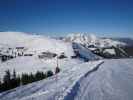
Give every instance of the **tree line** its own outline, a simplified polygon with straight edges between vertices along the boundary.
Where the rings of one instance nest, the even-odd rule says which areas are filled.
[[[23,72],[21,76],[16,74],[16,73],[15,69],[11,75],[11,73],[8,69],[7,71],[6,69],[5,74],[2,81],[0,81],[0,92],[1,92],[15,88],[19,86],[24,85],[37,81],[50,77],[54,75],[54,73],[50,70],[46,72],[45,73],[41,71],[37,71],[35,74],[31,73],[30,74],[24,73]],[[60,69],[57,67],[56,66],[55,73],[56,74],[60,72]]]

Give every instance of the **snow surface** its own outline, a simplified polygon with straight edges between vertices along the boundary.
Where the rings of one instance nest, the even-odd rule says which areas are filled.
[[[97,55],[96,55],[93,53],[87,48],[82,45],[77,43],[73,43],[74,49],[75,47],[78,51],[81,57],[82,57],[89,60],[96,60],[101,59],[101,57]]]
[[[38,57],[36,56],[31,56],[27,57],[29,56],[26,56],[22,57],[18,57],[14,59],[8,61],[4,63],[1,63],[0,66],[0,75],[1,79],[2,79],[5,73],[5,71],[9,69],[12,73],[14,69],[16,69],[14,70],[18,73],[17,74],[21,75],[23,73],[32,73],[30,72],[34,73],[38,71],[44,71],[44,72],[48,70],[54,70],[56,66],[56,58],[49,60],[38,59]]]
[[[15,89],[5,92],[1,93],[0,96],[1,100],[9,100],[7,99],[14,100],[61,100],[70,92],[72,88],[75,84],[82,76],[89,71],[90,71],[94,68],[100,63],[103,61],[97,61],[84,63],[80,61],[74,60],[65,60],[60,63],[64,63],[59,66],[64,65],[64,67],[60,73],[50,78],[42,80],[42,81],[37,82],[24,86],[19,87]]]
[[[132,65],[133,63],[133,59],[113,59],[111,60],[97,61],[93,61],[85,63],[81,62],[78,62],[78,64],[73,65],[66,61],[66,65],[67,63],[69,64],[65,67],[64,67],[63,71],[55,76],[52,77],[45,80],[44,80],[27,85],[23,86],[17,88],[0,94],[0,100],[132,100],[133,96],[132,94],[133,92],[133,69]]]
[[[17,57],[13,59],[7,61],[3,63],[0,63],[0,79],[2,79],[5,73],[5,71],[9,69],[12,73],[14,69],[16,70],[17,74],[28,73],[34,73],[37,71],[41,71],[43,70],[44,72],[48,70],[50,70],[54,71],[56,66],[57,60],[56,58],[46,60],[44,59],[39,59],[37,54],[40,54],[40,52],[49,51],[53,53],[61,54],[60,53],[64,52],[68,59],[71,58],[72,55],[74,55],[73,52],[72,44],[70,43],[63,42],[63,41],[50,38],[42,36],[34,35],[30,35],[25,33],[15,32],[0,32],[0,36],[1,40],[0,41],[0,45],[4,48],[6,48],[3,50],[7,50],[10,47],[23,47],[23,46],[27,48],[27,51],[24,52],[24,54],[29,52],[29,54],[34,51],[35,51],[36,54],[33,56],[25,56]],[[82,45],[78,44],[77,44],[81,55],[84,56],[90,60],[98,59],[99,57],[94,54],[90,51],[83,47]],[[60,62],[63,60],[59,60]],[[2,44],[4,45],[1,45]]]
[[[69,99],[70,100],[132,100],[133,98],[133,78],[133,68],[132,63],[133,65],[133,59],[123,59],[119,60],[113,59],[115,60],[105,60],[103,64],[102,63],[98,70],[91,74],[83,77],[78,81],[75,87],[77,88],[76,91],[77,91],[75,96],[74,94],[71,98],[73,97],[73,99]],[[65,100],[68,100],[68,96],[67,99]],[[75,91],[74,89],[73,91]]]
[[[114,49],[105,49],[103,53],[108,53],[112,55],[116,55],[116,53]]]
[[[47,37],[39,35],[33,35],[25,33],[19,32],[0,32],[0,47],[3,48],[7,48],[11,47],[10,48],[20,47],[24,47],[29,50],[26,51],[29,52],[34,52],[38,53],[42,52],[47,51],[59,54],[63,52],[69,57],[72,55],[73,55],[73,51],[71,43],[67,43],[60,40],[58,40]]]
[[[96,60],[98,61],[94,61],[84,62],[80,59],[70,59],[73,54],[72,42],[65,42],[61,40],[58,40],[43,36],[34,35],[30,35],[25,33],[17,32],[0,32],[0,49],[5,50],[9,48],[21,47],[25,47],[27,49],[26,53],[31,52],[35,52],[35,55],[31,56],[24,56],[15,58],[2,63],[0,63],[0,78],[2,78],[5,73],[5,70],[9,69],[11,71],[16,70],[17,74],[25,73],[30,73],[30,72],[34,73],[39,70],[40,71],[44,71],[50,70],[54,71],[56,66],[57,60],[56,58],[48,59],[47,60],[38,58],[38,54],[41,52],[48,51],[54,53],[61,54],[63,51],[68,58],[63,59],[59,59],[59,65],[61,72],[49,78],[36,82],[23,86],[18,87],[14,89],[1,93],[0,94],[0,100],[132,100],[133,96],[133,84],[132,86],[133,80],[133,59],[122,59],[98,60],[100,58],[94,54],[83,45],[84,43],[88,45],[93,44],[100,47],[105,47],[113,45],[121,44],[120,42],[109,40],[111,39],[100,39],[93,35],[87,36],[81,34],[75,35],[70,36],[70,38],[65,38],[81,44],[77,46],[82,57],[86,57],[91,60]]]

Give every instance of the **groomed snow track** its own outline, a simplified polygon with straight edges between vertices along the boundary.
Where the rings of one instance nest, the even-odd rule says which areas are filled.
[[[81,78],[80,79],[73,87],[73,88],[69,94],[63,99],[66,100],[133,100],[133,63],[133,59],[113,59],[111,60],[105,60],[104,63],[100,63],[99,66],[101,67],[96,67],[91,73],[89,72]]]
[[[98,70],[100,66],[105,62],[103,61],[100,63],[94,68],[86,73],[85,74],[85,75],[78,80],[74,85],[69,93],[65,96],[63,100],[74,100],[74,99],[76,96],[78,92],[80,86],[80,82],[84,81],[84,78],[87,77],[89,77],[87,76],[94,72]],[[86,85],[85,87],[87,87]]]

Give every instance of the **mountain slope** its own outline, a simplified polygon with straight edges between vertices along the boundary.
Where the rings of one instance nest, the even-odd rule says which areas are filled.
[[[82,44],[87,46],[92,45],[96,46],[97,47],[107,47],[114,46],[123,45],[127,45],[123,42],[116,41],[108,38],[102,38],[96,37],[96,36],[92,34],[82,33],[78,33],[76,34],[70,34],[65,38],[63,39],[66,41],[74,42]]]
[[[32,35],[20,32],[0,32],[0,48],[10,48],[21,47],[25,47],[27,50],[27,52],[32,52],[30,51],[38,53],[44,51],[48,51],[59,54],[63,52],[68,56],[73,55],[73,52],[72,47],[70,43],[66,43],[62,41],[58,40],[57,40],[43,36],[39,35],[41,36],[37,35]]]
[[[133,89],[133,84],[132,86],[133,78],[133,70],[132,66],[133,62],[133,59],[119,59],[115,60],[104,60],[104,62],[100,61],[90,62],[77,64],[73,66],[74,65],[69,64],[63,71],[56,76],[54,76],[46,80],[44,80],[37,82],[11,90],[7,92],[1,93],[0,96],[1,100],[8,100],[6,99],[15,100],[65,100],[119,100],[117,99],[124,100],[132,100],[133,96],[132,97]]]
[[[50,58],[46,59],[40,59],[39,56],[43,51],[44,53],[49,52],[55,53],[59,55],[63,53],[68,57],[63,59],[58,59],[58,64],[60,69],[61,69],[60,73],[46,79],[26,85],[18,87],[14,89],[0,93],[0,100],[119,100],[117,99],[124,100],[132,100],[133,87],[132,82],[133,84],[133,69],[132,67],[133,63],[133,59],[109,59],[111,60],[104,59],[100,60],[101,58],[91,52],[88,46],[92,45],[100,48],[120,45],[124,44],[110,39],[99,39],[93,35],[89,36],[82,35],[80,34],[75,37],[75,35],[68,38],[68,42],[61,40],[59,40],[42,36],[34,35],[30,35],[25,33],[15,32],[2,32],[0,35],[0,50],[8,50],[12,48],[21,47],[27,48],[25,52],[32,52],[36,53],[32,56],[17,56],[12,59],[0,63],[0,78],[3,78],[4,72],[8,69],[11,71],[16,70],[17,74],[34,72],[38,71],[44,71],[51,70],[54,72],[57,65],[57,58],[55,57]],[[79,57],[72,59],[71,56],[74,58],[77,51]],[[84,62],[83,59],[88,59],[86,60],[90,62]]]
[[[74,55],[72,45],[71,43],[67,43],[60,40],[58,40],[39,35],[33,35],[25,33],[19,32],[0,32],[0,80],[2,80],[5,73],[5,71],[9,69],[11,72],[15,69],[17,73],[17,74],[26,73],[34,73],[38,71],[38,70],[41,71],[54,70],[57,64],[57,59],[53,57],[54,58],[48,59],[41,59],[37,56],[42,54],[42,52],[48,52],[55,53],[58,55],[62,54],[63,52],[68,59],[73,55]],[[23,53],[25,54],[29,54],[33,52],[33,56],[18,56],[14,57],[13,55],[13,58],[4,62],[2,62],[2,57],[4,58],[5,56],[3,55],[7,55],[8,56],[16,54],[19,51],[15,48],[17,47],[24,47]]]
[[[132,64],[133,59],[123,59],[119,60],[105,60],[103,64],[101,65],[97,71],[91,74],[81,78],[76,85],[77,85],[77,87],[76,91],[77,91],[76,95],[70,95],[71,97],[69,100],[132,100],[133,96],[132,94],[133,92],[133,84],[132,86],[133,80],[133,69]],[[65,100],[68,100],[68,96]],[[73,96],[73,99],[70,99],[72,98]],[[76,90],[71,90],[74,91]]]
[[[75,43],[73,43],[73,47],[75,51],[76,50],[77,51],[78,49],[78,54],[80,57],[81,58],[82,58],[88,61],[91,60],[96,60],[101,59],[101,57],[97,55],[96,55],[89,50],[89,49],[85,47],[81,44]]]
[[[37,82],[24,86],[22,86],[12,90],[6,92],[0,93],[0,96],[1,100],[8,100],[6,99],[15,100],[45,100],[59,100],[63,99],[66,94],[67,96],[67,92],[69,92],[73,86],[79,79],[81,77],[86,73],[96,67],[102,61],[89,62],[85,63],[77,61],[70,60],[68,61],[62,61],[63,64],[60,65],[65,66],[59,74],[50,78]],[[75,64],[73,63],[76,62]]]

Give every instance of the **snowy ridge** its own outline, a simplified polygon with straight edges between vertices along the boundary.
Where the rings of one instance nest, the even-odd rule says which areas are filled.
[[[70,34],[63,40],[68,41],[79,43],[87,46],[92,45],[96,46],[97,47],[107,47],[121,45],[127,45],[125,43],[117,41],[115,41],[111,39],[106,38],[106,39],[96,37],[94,34],[80,33],[76,33],[78,34]]]
[[[114,60],[105,60],[103,64],[101,65],[97,71],[88,76],[82,78],[78,83],[78,88],[77,93],[74,97],[74,99],[68,99],[71,100],[132,100],[133,96],[132,94],[133,92],[133,86],[132,84],[133,80],[132,76],[133,76],[132,72],[133,72],[132,64],[133,59],[122,59],[116,60],[112,59]]]
[[[64,92],[64,98],[58,100],[74,100],[74,96],[76,96],[76,92],[77,92],[79,87],[79,83],[82,79],[83,78],[87,76],[87,75],[92,73],[98,69],[100,65],[104,63],[104,61],[102,61],[90,70],[87,72],[83,74],[85,75],[82,76],[70,86],[66,92],[65,94]]]
[[[81,58],[84,58],[88,60],[98,60],[102,58],[103,57],[101,57],[97,55],[96,55],[89,50],[89,49],[85,47],[81,44],[75,43],[73,43],[73,47],[77,49],[75,50],[78,50],[79,54],[80,54]]]
[[[30,84],[25,86],[19,87],[10,91],[5,92],[0,94],[0,96],[1,100],[8,100],[6,99],[15,100],[45,100],[59,100],[63,99],[65,95],[70,91],[73,86],[80,78],[81,77],[85,75],[85,73],[86,73],[96,67],[101,61],[97,61],[84,63],[77,64],[74,66],[72,65],[73,61],[71,61],[72,63],[65,61],[67,63],[63,63],[68,65],[65,67],[64,68],[62,72],[61,72],[56,76],[54,76],[45,80],[44,80]],[[26,92],[23,92],[24,91]]]

